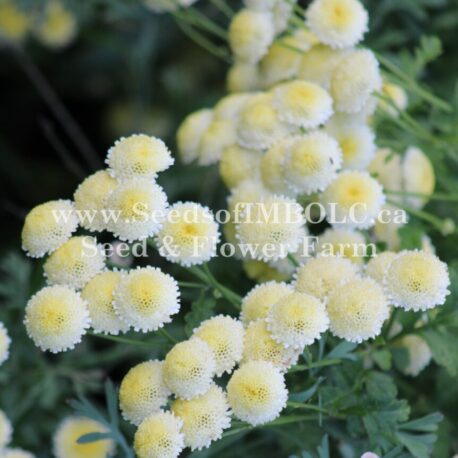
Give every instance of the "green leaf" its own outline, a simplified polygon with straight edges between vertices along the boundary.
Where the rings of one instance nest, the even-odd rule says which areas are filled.
[[[434,413],[424,417],[405,423],[400,426],[400,429],[410,430],[414,431],[423,432],[434,432],[438,430],[438,425],[444,418],[442,414],[438,413]]]
[[[369,396],[375,400],[382,402],[387,402],[396,398],[397,393],[397,389],[395,384],[392,378],[385,374],[378,372],[373,371],[368,374],[366,380],[366,388]]]
[[[357,356],[351,353],[357,347],[356,343],[346,341],[342,341],[326,355],[326,359],[341,359],[356,360]]]
[[[31,264],[29,260],[19,254],[14,252],[9,252],[0,262],[0,270],[2,273],[2,280],[0,283],[0,295],[8,306],[18,308],[23,308],[29,298],[31,274]]]
[[[392,363],[392,356],[389,350],[385,349],[377,351],[376,350],[373,354],[372,352],[372,357],[375,362],[382,370],[387,371],[391,369]]]
[[[216,300],[212,297],[207,297],[202,293],[198,300],[192,303],[191,307],[191,311],[185,316],[185,331],[187,336],[190,337],[194,329],[200,325],[200,323],[207,319],[211,318],[214,314],[214,309],[216,304]]]
[[[453,377],[458,374],[458,353],[456,349],[458,348],[458,336],[455,335],[443,329],[439,330],[431,329],[427,329],[420,331],[420,335],[427,343],[430,348],[436,363],[444,367],[449,373]]]
[[[321,443],[319,447],[318,448],[318,454],[319,458],[330,458],[329,441],[328,437],[326,434],[323,438]]]
[[[422,238],[424,234],[424,228],[414,226],[411,224],[402,227],[398,229],[398,233],[400,238],[400,248],[408,250],[421,249],[422,245]]]
[[[415,458],[431,458],[431,450],[432,446],[436,440],[437,436],[433,434],[425,435],[414,435],[401,432],[397,432],[396,436],[400,442],[404,445]]]
[[[103,432],[92,432],[83,435],[77,439],[77,443],[81,444],[85,444],[99,441],[103,440],[112,439],[112,435],[111,433]]]
[[[289,397],[289,400],[293,402],[303,403],[310,399],[316,392],[319,386],[325,379],[324,377],[320,377],[315,384],[311,387],[301,392],[295,393],[291,393]]]
[[[109,415],[110,420],[113,425],[117,427],[119,423],[118,409],[117,400],[117,394],[114,385],[110,379],[107,379],[105,383],[105,392],[107,408]]]

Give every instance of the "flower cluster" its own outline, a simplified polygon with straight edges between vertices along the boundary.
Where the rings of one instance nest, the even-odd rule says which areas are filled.
[[[10,443],[12,438],[13,433],[13,429],[12,425],[10,421],[4,412],[0,409],[0,458],[34,458],[34,455],[27,451],[19,448],[10,447]]]

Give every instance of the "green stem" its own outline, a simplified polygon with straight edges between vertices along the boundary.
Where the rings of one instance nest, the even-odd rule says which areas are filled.
[[[388,194],[403,196],[410,197],[417,197],[426,199],[430,200],[443,201],[458,202],[458,195],[451,195],[439,193],[434,193],[429,195],[427,194],[415,192],[400,191],[385,189],[385,193]]]
[[[101,339],[112,341],[119,343],[120,343],[137,346],[151,346],[151,343],[139,341],[123,337],[111,335],[100,334],[90,331],[89,330],[88,334]]]
[[[207,286],[203,284],[200,283],[180,281],[178,283],[179,286],[184,288],[205,289],[207,288]]]
[[[297,372],[306,371],[315,368],[341,364],[342,362],[341,360],[337,359],[323,359],[325,360],[317,361],[317,362],[306,365],[296,365],[291,368],[288,372],[289,373],[293,373]]]
[[[179,343],[178,342],[178,340],[174,337],[167,331],[163,328],[159,328],[158,331],[172,343],[175,344]]]
[[[185,10],[177,11],[173,13],[173,16],[179,21],[187,22],[186,23],[200,28],[218,37],[227,42],[227,31],[211,20],[206,16],[201,13],[194,8],[188,8]]]
[[[211,0],[211,3],[213,3],[227,18],[232,19],[234,12],[230,6],[223,0]]]
[[[292,265],[296,268],[297,268],[301,265],[300,264],[294,257],[290,252],[287,256],[288,259]]]
[[[317,406],[310,404],[305,404],[297,402],[292,402],[288,401],[287,406],[292,408],[295,409],[301,409],[310,410],[318,412],[325,413],[329,415],[329,411],[327,409]]]
[[[230,302],[237,308],[240,309],[241,303],[242,298],[236,293],[231,290],[218,282],[211,272],[207,264],[203,264],[203,272],[206,276],[208,280],[210,285],[211,285],[217,290]]]
[[[397,309],[396,307],[392,312],[388,322],[385,329],[385,339],[388,339],[393,325],[395,321],[397,315],[399,311],[398,307]]]

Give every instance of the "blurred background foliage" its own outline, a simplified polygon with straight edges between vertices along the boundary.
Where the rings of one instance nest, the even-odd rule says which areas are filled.
[[[13,334],[12,358],[0,369],[0,405],[9,415],[20,433],[15,435],[15,445],[32,450],[42,457],[50,456],[50,438],[57,423],[72,410],[65,401],[83,392],[103,403],[103,382],[108,375],[117,383],[129,368],[147,358],[162,357],[171,344],[161,336],[148,337],[149,345],[116,344],[88,336],[75,351],[56,356],[45,355],[33,346],[21,324],[26,300],[42,283],[41,263],[30,263],[20,252],[20,233],[24,216],[35,205],[55,198],[70,198],[80,181],[91,172],[101,167],[107,148],[120,136],[135,132],[143,132],[162,137],[171,148],[175,149],[174,133],[185,115],[201,107],[211,106],[224,94],[227,63],[212,56],[184,35],[171,15],[154,15],[134,0],[69,0],[68,5],[78,14],[80,25],[77,39],[70,47],[57,51],[49,50],[30,39],[19,53],[6,47],[0,48],[0,170],[2,235],[0,242],[1,295],[0,318]],[[421,138],[402,128],[381,123],[382,140],[394,139],[401,145],[417,144],[422,147],[434,163],[439,182],[437,192],[458,194],[458,41],[458,0],[366,0],[372,23],[365,43],[381,54],[394,60],[412,79],[417,79],[455,108],[453,113],[440,112],[428,106],[411,104],[411,113],[431,137]],[[406,406],[390,404],[397,395],[409,401],[415,418],[438,410],[445,414],[434,451],[434,457],[446,458],[458,452],[458,335],[442,339],[438,349],[450,346],[442,366],[432,365],[416,378],[396,377],[396,387],[389,377],[366,381],[369,385],[367,401],[387,405],[384,422],[372,422],[372,434],[377,435],[406,414]],[[229,437],[196,456],[285,456],[307,450],[321,457],[334,456],[316,423]],[[225,191],[215,168],[176,165],[160,177],[170,201],[195,200],[217,208],[224,207]],[[445,237],[433,226],[414,218],[412,228],[403,235],[403,244],[415,246],[416,229],[427,229],[440,257],[449,263],[455,288],[458,274],[458,237],[456,232]],[[179,337],[191,327],[216,311],[226,311],[228,305],[220,300],[201,302],[194,292],[188,293],[185,326],[175,323],[172,331]],[[30,78],[37,79],[38,68],[80,127],[83,134],[68,135],[68,123],[54,113],[40,95]],[[216,259],[213,263],[215,275],[244,293],[251,286],[237,262],[225,260],[224,267]],[[343,387],[355,381],[365,368],[343,352],[347,369],[330,369],[325,375]],[[452,202],[431,201],[425,209],[441,217],[453,218],[458,224],[457,206]],[[224,25],[228,22],[211,2],[201,0],[196,7]],[[357,449],[362,426],[355,420],[352,433]],[[345,436],[337,423],[326,425],[334,437]],[[380,369],[391,367],[391,356],[380,354]],[[36,8],[39,0],[21,0],[25,8]],[[306,386],[319,381],[320,374],[314,373]],[[449,307],[456,306],[458,291],[449,300]],[[160,265],[164,262],[155,257],[151,262]],[[239,2],[229,2],[236,9]]]

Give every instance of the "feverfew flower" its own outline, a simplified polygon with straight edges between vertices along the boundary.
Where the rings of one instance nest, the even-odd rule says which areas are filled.
[[[146,418],[140,425],[135,433],[133,447],[138,458],[177,458],[185,446],[184,441],[184,436],[181,432],[183,425],[183,421],[170,412],[161,411]]]
[[[392,260],[384,277],[384,285],[391,303],[406,310],[422,311],[430,309],[443,304],[449,292],[448,288],[450,283],[447,265],[440,261],[438,257],[431,253],[426,253],[422,251],[402,251]]]
[[[205,166],[217,163],[220,159],[224,150],[229,146],[236,142],[236,134],[234,122],[222,119],[213,119],[206,130],[202,135],[199,147],[198,160],[199,165]]]
[[[394,104],[394,107],[390,105],[387,101],[383,100],[384,99],[378,101],[380,108],[388,112],[391,116],[396,117],[399,115],[398,110],[402,111],[406,109],[408,104],[408,98],[406,93],[402,87],[392,83],[384,82],[382,89],[382,94],[389,99],[392,104]]]
[[[264,198],[272,194],[262,185],[259,179],[254,178],[254,179],[251,178],[244,181],[231,190],[231,194],[228,198],[228,209],[236,215],[240,215],[249,204],[259,202]]]
[[[280,120],[296,126],[308,129],[313,129],[326,122],[333,112],[332,107],[332,99],[328,93],[322,88],[316,84],[302,80],[294,80],[277,86],[274,90],[273,104],[278,112],[278,116]]]
[[[408,351],[409,362],[407,366],[403,367],[402,372],[407,375],[415,377],[429,364],[432,358],[431,350],[425,340],[416,335],[407,335],[399,340],[397,343],[400,347],[404,348]]]
[[[80,342],[90,325],[89,314],[86,303],[78,292],[67,286],[58,285],[43,288],[28,301],[25,312],[24,322],[29,336],[40,349],[56,353],[72,349]]]
[[[56,458],[105,458],[113,452],[115,445],[112,439],[104,439],[84,444],[80,444],[76,441],[82,436],[91,433],[108,433],[106,427],[100,423],[85,417],[70,416],[64,419],[59,426],[53,438],[53,451]]]
[[[403,183],[403,175],[400,155],[387,148],[383,148],[376,150],[375,155],[367,168],[368,172],[376,178],[384,188],[393,191],[402,191]],[[398,196],[392,196],[394,201]]]
[[[384,276],[389,266],[396,256],[396,253],[390,251],[386,251],[381,253],[375,254],[369,261],[366,266],[365,270],[365,274],[370,277],[377,281],[379,284],[383,284]]]
[[[166,356],[164,361],[163,372],[164,381],[168,387],[178,398],[188,400],[201,395],[207,392],[211,384],[213,376],[215,375],[216,367],[215,357],[211,348],[206,342],[196,336],[188,340],[180,342],[173,347]]]
[[[10,421],[6,415],[1,409],[0,412],[0,450],[1,450],[7,445],[8,445],[11,439],[13,430],[12,426]]]
[[[49,284],[67,285],[72,286],[78,289],[83,287],[87,282],[105,267],[105,255],[101,246],[97,244],[97,240],[93,237],[87,236],[80,236],[71,238],[56,250],[46,261],[44,265],[44,272]]]
[[[171,411],[184,422],[181,430],[184,435],[186,446],[191,448],[192,451],[209,447],[212,442],[221,438],[224,430],[230,427],[231,422],[229,405],[227,401],[226,395],[222,389],[213,383],[208,391],[204,394],[191,400],[175,400],[171,406]]]
[[[228,121],[235,122],[239,119],[239,115],[245,104],[250,98],[252,94],[239,93],[234,94],[230,94],[220,99],[214,107],[213,114],[214,112],[214,118],[216,119]]]
[[[171,316],[179,312],[180,306],[180,294],[177,283],[173,277],[163,272],[158,268],[149,266],[142,268],[139,267],[122,276],[114,292],[113,308],[120,319],[137,331],[147,332],[156,330],[172,320]]]
[[[260,78],[257,64],[249,63],[241,61],[236,61],[229,69],[227,73],[227,88],[229,93],[241,93],[253,91],[259,88],[259,82]]]
[[[334,181],[337,176],[337,171],[340,167],[342,162],[342,154],[338,144],[333,138],[324,132],[318,131],[306,135],[294,137],[291,141],[283,166],[283,171],[286,182],[296,193],[304,193],[308,195],[323,190]]]
[[[329,321],[324,304],[318,299],[310,294],[295,292],[287,296],[282,298],[271,307],[266,318],[267,323],[267,327],[271,333],[273,339],[277,341],[286,347],[290,347],[297,348],[302,350],[306,345],[310,345],[317,339],[319,339],[321,333],[325,332],[329,325]]]
[[[236,58],[244,61],[254,63],[260,60],[266,54],[268,49],[274,38],[274,27],[272,15],[268,12],[262,11],[257,11],[246,9],[241,9],[233,18],[229,27],[229,44],[232,51]]]
[[[360,343],[365,340],[375,337],[380,334],[383,323],[389,317],[389,311],[388,302],[381,286],[372,279],[368,278],[356,278],[345,283],[335,289],[329,296],[326,307],[330,321],[330,330],[336,336],[352,342]]]
[[[243,351],[243,342],[244,330],[241,322],[228,316],[218,315],[202,322],[198,328],[194,330],[193,335],[201,339],[206,342],[213,352],[216,365],[215,375],[220,376],[225,372],[230,373],[236,364],[241,360]]]
[[[225,185],[229,188],[235,187],[245,180],[255,176],[260,167],[261,160],[263,156],[260,151],[246,149],[235,144],[228,147],[224,150],[220,160],[219,169],[220,175]]]
[[[26,217],[22,231],[22,248],[29,256],[39,258],[55,250],[68,240],[73,232],[75,232],[78,226],[78,219],[72,202],[68,200],[55,200],[39,205],[33,208]]]
[[[167,404],[168,397],[171,393],[163,381],[163,361],[152,360],[141,363],[130,369],[121,382],[119,393],[119,403],[122,416],[128,421],[137,426],[148,416],[155,413]]]
[[[101,231],[105,229],[108,221],[104,221],[104,216],[108,216],[109,212],[107,208],[107,201],[108,197],[118,184],[116,180],[105,170],[101,170],[89,176],[79,185],[74,194],[75,207],[79,215],[81,226],[91,231]]]
[[[141,178],[136,178],[121,182],[110,195],[107,201],[107,208],[114,213],[114,218],[107,225],[109,230],[122,240],[129,241],[142,240],[156,234],[160,228],[168,205],[167,197],[162,188],[149,180]]]
[[[16,3],[11,0],[5,0],[0,3],[0,41],[11,42],[15,43],[20,42],[25,39],[30,25],[30,20],[22,9],[18,8]]]
[[[9,336],[6,328],[2,322],[0,322],[0,366],[8,359],[9,355],[9,350],[11,342],[11,340]],[[1,449],[1,445],[0,443],[0,447]]]
[[[161,139],[141,134],[135,134],[125,138],[123,137],[115,142],[114,146],[109,149],[106,161],[109,167],[109,171],[115,178],[120,179],[144,178],[150,180],[156,179],[158,172],[164,171],[173,165],[174,161],[169,150],[165,144]]]
[[[129,325],[122,321],[116,314],[113,306],[114,292],[123,275],[117,271],[105,271],[99,273],[87,283],[81,292],[82,298],[86,301],[91,321],[91,325],[95,332],[116,335],[121,332],[125,332],[129,329]]]
[[[216,253],[216,249],[220,236],[218,226],[209,208],[193,202],[187,202],[183,203],[179,202],[170,207],[167,213],[164,224],[156,237],[157,244],[159,248],[159,253],[171,262],[175,262],[185,266],[197,265],[209,261]]]
[[[373,226],[378,215],[385,201],[382,187],[378,181],[370,176],[366,171],[342,171],[337,177],[324,191],[320,196],[320,200],[325,207],[327,215],[334,215],[335,220],[335,224],[342,224],[347,227],[354,228],[365,229]]]
[[[334,289],[344,282],[355,278],[359,272],[358,266],[348,259],[340,256],[326,255],[328,256],[318,256],[309,260],[297,270],[294,286],[295,290],[301,293],[307,293],[324,301]]]
[[[359,49],[351,52],[342,59],[333,71],[331,85],[331,94],[334,100],[334,106],[335,110],[347,113],[356,113],[362,109],[369,99],[372,93],[381,88],[382,83],[380,73],[379,65],[375,57],[371,51],[367,49]]]
[[[358,0],[314,0],[306,11],[306,21],[308,26],[321,42],[335,48],[344,48],[353,46],[362,40],[364,34],[368,28],[368,14],[364,8]]]
[[[269,310],[272,305],[282,298],[290,294],[293,290],[292,286],[282,282],[269,281],[261,285],[256,286],[243,298],[241,306],[241,319],[246,326],[252,321],[266,318]]]
[[[7,448],[0,450],[0,458],[35,458],[35,456],[31,453],[25,450],[18,448]]]
[[[232,376],[228,383],[227,388],[228,400],[234,414],[238,418],[255,426],[267,423],[278,417],[283,409],[286,405],[288,394],[285,384],[284,378],[280,371],[271,364],[264,361],[251,361],[241,366]]]

